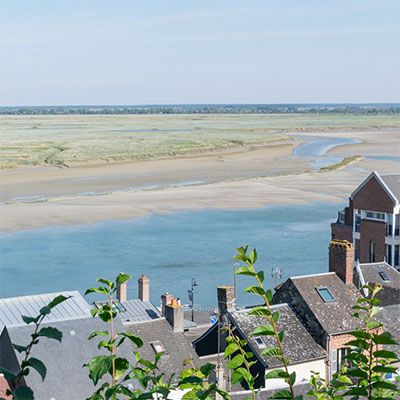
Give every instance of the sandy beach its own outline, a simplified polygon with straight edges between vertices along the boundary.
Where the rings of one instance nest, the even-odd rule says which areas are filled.
[[[324,202],[342,202],[362,179],[372,170],[388,173],[398,171],[399,163],[392,160],[364,158],[341,169],[323,173],[309,167],[312,160],[306,157],[293,157],[292,150],[308,133],[302,133],[302,138],[296,138],[296,144],[291,142],[274,143],[267,146],[250,148],[245,151],[239,149],[218,153],[184,158],[144,161],[103,166],[91,166],[68,168],[42,167],[15,169],[1,172],[2,191],[1,228],[3,232],[44,227],[51,225],[67,225],[88,224],[106,220],[140,217],[155,213],[165,213],[183,210],[195,210],[209,208],[248,208],[279,204],[302,204],[313,201]],[[361,132],[309,133],[311,137],[349,137],[358,139],[360,143],[343,145],[332,148],[328,153],[344,155],[352,154],[395,157],[400,154],[398,129]],[[47,197],[43,200],[34,197],[39,193]],[[132,187],[132,180],[136,186]]]

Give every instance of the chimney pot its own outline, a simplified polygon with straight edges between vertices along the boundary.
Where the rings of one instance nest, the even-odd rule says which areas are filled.
[[[342,281],[347,285],[353,285],[354,263],[354,251],[352,243],[351,243],[346,240],[331,240],[329,247],[329,272],[335,272]]]
[[[164,318],[165,316],[165,311],[166,305],[170,305],[173,298],[173,296],[167,292],[161,295],[161,314]]]
[[[175,332],[183,332],[184,320],[184,318],[183,307],[177,303],[176,299],[172,299],[172,300],[171,304],[167,304],[165,307],[165,317]]]
[[[139,299],[145,302],[149,302],[150,300],[150,295],[149,278],[145,275],[143,274],[138,280],[138,295]]]
[[[232,286],[218,286],[217,289],[217,295],[218,307],[220,311],[221,315],[227,312],[235,309],[234,287]]]

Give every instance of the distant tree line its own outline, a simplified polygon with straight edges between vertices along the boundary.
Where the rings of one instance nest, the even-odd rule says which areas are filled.
[[[78,115],[85,114],[89,115],[106,114],[258,114],[281,113],[293,114],[300,113],[333,114],[337,113],[365,115],[374,114],[396,114],[400,113],[400,104],[394,103],[356,104],[330,104],[325,104],[205,104],[161,105],[121,105],[117,106],[107,105],[85,106],[86,105],[68,106],[6,106],[0,107],[0,115]]]

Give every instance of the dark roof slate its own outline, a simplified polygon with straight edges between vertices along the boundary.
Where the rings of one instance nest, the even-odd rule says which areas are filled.
[[[394,304],[400,304],[400,272],[399,272],[391,266],[385,262],[379,262],[377,263],[371,263],[359,264],[356,269],[360,279],[360,286],[367,284],[371,285],[380,284],[383,286],[382,290],[377,294],[377,298],[381,301],[383,306]],[[389,279],[388,281],[382,279],[381,272],[385,273]]]
[[[284,337],[283,344],[285,355],[290,359],[292,364],[296,364],[326,357],[326,352],[314,340],[291,309],[287,304],[279,304],[272,307],[274,311],[279,311],[280,317],[277,325],[279,330],[284,331]],[[240,332],[244,335],[254,352],[267,368],[273,368],[282,364],[276,359],[271,357],[266,357],[261,354],[262,350],[267,347],[276,346],[276,340],[274,336],[263,336],[259,338],[264,342],[265,347],[261,348],[257,345],[255,338],[252,333],[256,327],[268,324],[265,318],[248,314],[249,310],[234,311],[229,313],[230,319]]]
[[[389,174],[385,175],[380,175],[381,178],[386,185],[396,198],[399,203],[400,199],[400,174]]]
[[[383,324],[384,330],[390,332],[393,336],[396,341],[397,341],[398,345],[393,346],[389,346],[390,349],[395,351],[398,354],[400,354],[400,322],[399,324],[400,316],[400,304],[396,304],[388,306],[381,307],[377,317]]]
[[[291,282],[310,309],[313,314],[327,334],[332,334],[350,331],[357,328],[360,324],[358,320],[352,316],[353,312],[352,307],[361,296],[355,286],[345,285],[343,281],[334,273],[321,274],[305,276],[292,277],[287,280]],[[318,293],[317,288],[324,288],[328,288],[335,300],[331,302],[325,302]],[[284,284],[279,290],[286,290]]]

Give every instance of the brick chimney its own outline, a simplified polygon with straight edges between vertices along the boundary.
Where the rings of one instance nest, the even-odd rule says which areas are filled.
[[[138,280],[138,298],[143,301],[145,302],[149,302],[150,300],[150,295],[149,278],[143,274]]]
[[[331,240],[329,247],[329,272],[335,272],[342,281],[347,285],[353,285],[354,257],[354,252],[353,245],[346,240]]]
[[[117,300],[121,302],[127,300],[127,281],[126,281],[123,283],[118,287],[117,288]]]
[[[161,295],[161,314],[164,318],[165,316],[165,311],[166,305],[167,305],[171,304],[172,298],[173,300],[173,295],[172,295],[167,292]]]
[[[218,307],[221,315],[226,313],[228,311],[234,310],[235,308],[235,304],[234,287],[232,286],[218,286],[217,289],[217,295]]]
[[[172,299],[171,303],[166,305],[165,308],[165,317],[166,319],[172,327],[175,333],[176,332],[183,332],[184,319],[183,306],[179,304],[175,298],[172,298]]]

